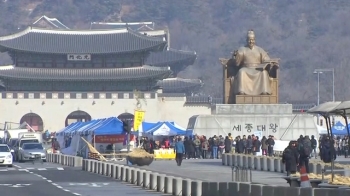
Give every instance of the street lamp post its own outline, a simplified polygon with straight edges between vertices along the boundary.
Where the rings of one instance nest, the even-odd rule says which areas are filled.
[[[335,79],[334,68],[330,68],[332,69],[315,69],[313,73],[318,75],[318,79],[317,90],[318,91],[317,96],[318,97],[317,100],[317,105],[321,104],[320,103],[320,74],[323,74],[325,72],[332,72],[332,100],[334,103],[335,99]],[[319,121],[319,114],[317,117],[317,122],[318,126],[320,124]]]

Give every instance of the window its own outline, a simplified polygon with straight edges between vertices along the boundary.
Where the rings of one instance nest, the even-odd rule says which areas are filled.
[[[0,146],[0,152],[10,152],[10,148],[9,150],[8,146]]]
[[[106,66],[108,68],[113,68],[114,66],[114,64],[112,63],[107,63]]]
[[[57,64],[57,68],[64,68],[64,64],[62,63],[57,63],[56,66]]]
[[[23,144],[23,149],[28,150],[41,149],[42,151],[43,147],[42,144],[38,143],[25,143],[27,144]]]

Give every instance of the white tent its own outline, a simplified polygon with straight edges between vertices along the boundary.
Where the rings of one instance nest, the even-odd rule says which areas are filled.
[[[318,132],[320,135],[323,134],[321,135],[326,134],[329,132],[327,132],[327,128],[321,127],[323,126],[316,125],[316,127],[318,131]]]

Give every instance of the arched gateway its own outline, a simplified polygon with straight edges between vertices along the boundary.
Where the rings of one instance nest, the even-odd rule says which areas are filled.
[[[130,113],[124,113],[120,114],[117,118],[122,121],[133,121],[134,119],[134,115]]]
[[[87,112],[83,111],[78,110],[80,111],[75,111],[69,114],[66,119],[65,122],[65,126],[67,126],[72,123],[77,122],[84,122],[91,121],[91,117]]]
[[[43,131],[44,127],[43,125],[43,121],[41,117],[37,114],[33,113],[28,113],[24,115],[20,120],[20,124],[24,123],[25,122],[32,128],[36,131]]]

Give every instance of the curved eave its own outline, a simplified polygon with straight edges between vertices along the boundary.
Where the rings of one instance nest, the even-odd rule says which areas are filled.
[[[30,27],[25,30],[12,35],[0,37],[0,47],[2,51],[12,50],[38,53],[63,54],[97,54],[120,53],[127,53],[141,51],[163,51],[167,44],[165,40],[160,39],[143,35],[130,29],[100,30],[93,31],[61,30],[63,29],[55,30],[39,29]]]
[[[186,79],[176,78],[172,78],[170,79],[165,79],[157,82],[157,86],[160,86],[161,88],[169,90],[174,89],[189,89],[200,88],[204,85],[202,81],[198,79]]]
[[[137,80],[158,79],[162,79],[168,77],[172,73],[170,69],[162,68],[158,68],[147,66],[132,68],[116,68],[94,69],[63,69],[41,68],[20,68],[6,69],[0,70],[0,78],[6,79],[19,80],[52,81],[126,81]]]

